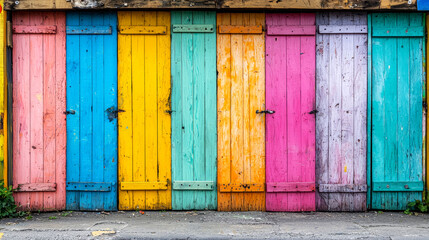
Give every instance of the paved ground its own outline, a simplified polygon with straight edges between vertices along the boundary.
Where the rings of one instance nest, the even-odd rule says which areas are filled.
[[[254,212],[237,212],[231,213],[206,211],[198,212],[147,212],[142,213],[132,212],[101,213],[81,212],[58,212],[34,214],[32,219],[6,219],[0,220],[0,238],[5,239],[141,239],[224,239],[228,238],[245,239],[263,239],[267,238],[280,239],[429,239],[429,214],[422,214],[410,216],[397,212],[389,212],[379,213],[375,212],[359,213],[276,213]]]

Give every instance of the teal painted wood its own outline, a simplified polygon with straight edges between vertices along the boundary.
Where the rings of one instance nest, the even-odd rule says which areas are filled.
[[[422,198],[422,192],[419,187],[412,192],[407,189],[401,190],[397,185],[405,185],[414,186],[422,184],[422,150],[423,130],[422,125],[423,111],[422,107],[423,93],[423,62],[424,37],[411,36],[389,37],[374,35],[374,29],[385,28],[424,28],[424,14],[416,13],[375,13],[371,15],[370,44],[370,63],[371,69],[370,73],[371,91],[371,128],[369,133],[371,137],[371,180],[371,209],[397,210],[404,210],[408,202]],[[379,182],[390,182],[398,191],[381,191]]]
[[[215,210],[217,206],[217,197],[216,182],[217,166],[216,162],[217,152],[216,86],[216,35],[214,31],[201,33],[173,32],[171,45],[172,65],[172,177],[173,184],[172,199],[172,210],[197,210],[210,209]],[[171,13],[172,30],[176,25],[211,25],[214,30],[216,23],[216,13],[205,11],[176,11]],[[180,187],[174,188],[175,182],[212,181],[214,185],[213,190],[187,190]]]
[[[68,29],[76,29],[80,26],[85,26],[86,29],[83,34],[67,33],[67,112],[67,163],[67,210],[73,210],[112,211],[117,210],[117,120],[111,110],[117,108],[117,13],[87,12],[68,12],[66,18]],[[99,30],[105,28],[111,30],[111,34]],[[92,30],[87,26],[97,26]],[[77,191],[78,187],[82,191]]]

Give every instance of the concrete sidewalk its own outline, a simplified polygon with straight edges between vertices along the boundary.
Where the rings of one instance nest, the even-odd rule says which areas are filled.
[[[390,212],[378,213],[373,211],[365,213],[277,213],[255,212],[215,212],[209,211],[193,212],[159,212],[147,211],[142,214],[136,210],[128,212],[103,213],[85,212],[73,212],[69,214],[65,212],[58,212],[34,214],[32,220],[18,219],[4,219],[0,221],[0,235],[4,239],[227,239],[231,238],[240,239],[265,239],[269,238],[278,239],[429,239],[429,214],[420,214],[416,216],[409,216],[399,212]]]

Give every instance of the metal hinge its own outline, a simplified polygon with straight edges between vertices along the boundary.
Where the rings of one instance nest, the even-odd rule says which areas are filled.
[[[75,114],[75,110],[69,110],[62,112],[66,115],[72,114],[73,116]]]
[[[315,109],[311,111],[310,110],[309,114],[317,114],[319,111],[316,109]]]

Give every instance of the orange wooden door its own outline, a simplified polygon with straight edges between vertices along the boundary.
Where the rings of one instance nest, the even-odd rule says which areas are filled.
[[[265,116],[256,112],[265,109],[264,103],[265,99],[265,46],[263,30],[265,22],[265,14],[259,13],[219,13],[217,17],[218,35],[217,34],[218,105],[218,210],[223,211],[249,211],[265,209],[265,195],[264,191],[265,175]]]
[[[65,52],[65,12],[15,12],[13,16],[13,78],[14,82],[13,91],[13,180],[14,188],[18,188],[18,192],[14,193],[16,203],[24,210],[33,210],[48,211],[64,209],[66,201],[65,182],[66,160],[66,117],[64,113],[66,109],[65,95],[66,81],[65,63],[66,59]]]

